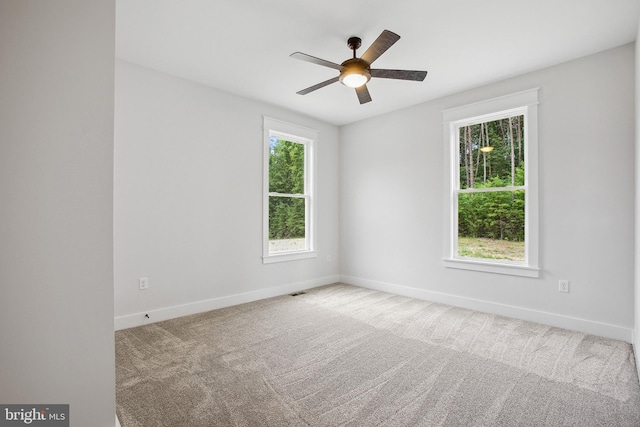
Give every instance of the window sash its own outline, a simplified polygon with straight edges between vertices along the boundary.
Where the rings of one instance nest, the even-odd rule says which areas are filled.
[[[486,192],[503,191],[507,191],[526,190],[527,186],[505,186],[503,187],[494,187],[476,188],[458,189],[453,191],[457,194],[460,193],[479,193]]]
[[[269,195],[269,201],[273,198],[280,199],[289,199],[302,200],[304,203],[304,235],[300,237],[292,237],[287,239],[269,238],[269,255],[276,255],[288,253],[296,253],[310,250],[309,215],[309,197],[305,195],[297,195],[299,194],[288,195],[275,193]],[[303,247],[284,250],[271,250],[271,246],[275,242],[282,242],[286,240],[297,240],[302,238],[304,241]]]
[[[299,193],[292,193],[294,194],[284,193],[270,192],[269,195],[271,197],[284,197],[303,198],[307,198],[308,200],[309,196],[307,194]]]
[[[471,260],[485,262],[493,262],[527,266],[528,264],[528,252],[527,237],[528,229],[526,225],[527,215],[526,189],[523,187],[497,187],[490,189],[493,191],[470,191],[464,190],[456,191],[454,198],[454,208],[456,213],[454,221],[455,232],[452,232],[453,247],[452,245],[453,258],[458,259]],[[522,231],[524,234],[524,247],[523,260],[510,260],[506,258],[473,257],[460,254],[460,226],[459,195],[464,194],[508,193],[514,194],[517,191],[522,191],[524,198],[524,207],[523,205],[525,223]]]
[[[309,191],[310,187],[309,182],[308,151],[307,142],[302,142],[296,141],[290,136],[286,136],[276,132],[270,131],[269,135],[276,138],[281,141],[285,141],[302,145],[304,150],[303,169],[303,178],[304,182],[303,189],[304,193],[289,193],[269,192],[269,200],[271,197],[282,198],[304,199],[304,247],[300,249],[293,249],[289,251],[271,251],[271,245],[268,252],[269,255],[288,253],[293,253],[307,251],[311,250],[309,227],[310,217],[309,212],[310,198]],[[288,239],[273,239],[269,236],[269,244],[277,240],[290,240]],[[269,234],[271,234],[271,229],[272,225],[269,221]],[[271,183],[271,176],[269,173],[269,186]]]

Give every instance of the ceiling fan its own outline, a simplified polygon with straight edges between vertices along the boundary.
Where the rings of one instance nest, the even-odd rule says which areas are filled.
[[[354,88],[361,105],[372,100],[368,90],[366,84],[372,77],[417,81],[424,81],[428,71],[393,70],[385,69],[370,69],[371,64],[400,39],[400,36],[385,29],[359,59],[356,55],[356,51],[361,45],[361,39],[357,37],[350,37],[347,42],[348,47],[353,50],[353,57],[339,64],[299,52],[292,53],[291,57],[338,70],[340,75],[297,92],[297,94],[304,95],[339,81],[346,86]]]

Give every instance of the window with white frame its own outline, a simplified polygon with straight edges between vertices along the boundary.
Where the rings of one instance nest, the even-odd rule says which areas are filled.
[[[538,253],[537,123],[537,89],[526,91],[444,111],[444,132],[448,156],[449,209],[447,235],[445,242],[445,265],[449,267],[532,277],[539,276]]]
[[[317,138],[317,131],[264,116],[264,191],[263,214],[263,262],[267,263],[300,259],[316,256],[314,244],[315,217],[314,170],[315,145]]]

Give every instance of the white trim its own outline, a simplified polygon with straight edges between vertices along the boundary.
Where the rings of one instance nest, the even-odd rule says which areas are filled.
[[[290,261],[302,259],[317,258],[319,252],[315,251],[298,251],[294,252],[283,252],[271,254],[263,257],[263,263],[266,264],[273,263]]]
[[[291,261],[301,259],[305,259],[317,256],[316,249],[316,186],[316,143],[318,139],[318,130],[312,129],[264,116],[263,117],[263,136],[264,140],[263,165],[263,242],[262,259],[264,264],[270,263]],[[305,198],[305,250],[285,253],[270,254],[269,249],[269,196]],[[304,195],[293,195],[269,193],[269,173],[270,139],[271,135],[289,141],[305,145],[304,161],[305,173],[304,181],[305,185]]]
[[[318,140],[318,130],[275,119],[267,116],[263,116],[263,129],[267,131],[273,131],[283,135],[284,138],[297,138],[303,138],[307,140]]]
[[[120,330],[189,315],[264,299],[288,294],[294,292],[335,283],[339,281],[338,275],[333,275],[315,279],[237,294],[183,304],[175,306],[171,306],[128,315],[115,317],[114,322],[115,326],[115,330]],[[149,319],[144,318],[148,313]]]
[[[445,267],[452,268],[485,272],[534,278],[538,278],[540,273],[540,269],[520,264],[506,262],[508,261],[495,262],[489,261],[491,260],[484,261],[474,258],[468,258],[458,257],[458,258],[443,259]]]
[[[538,163],[538,88],[535,88],[442,111],[443,117],[443,137],[445,145],[445,184],[446,204],[443,261],[445,267],[536,278],[540,275],[539,252]],[[513,190],[525,190],[525,262],[493,261],[457,256],[457,244],[457,199],[458,193]],[[460,189],[458,169],[458,127],[505,118],[514,115],[524,115],[525,155],[524,161],[526,165],[524,186],[506,187],[487,189]]]
[[[636,330],[635,328],[632,332],[633,339],[632,343],[635,360],[636,368],[639,379],[640,377],[640,342],[640,334],[639,336],[640,331]],[[638,307],[636,307],[636,310],[638,310]]]
[[[561,328],[623,341],[631,343],[633,338],[633,330],[629,328],[620,326],[531,309],[460,296],[382,282],[357,277],[340,275],[340,282],[353,285],[418,299],[431,301],[488,313],[515,318]]]
[[[476,122],[472,119],[480,119],[485,122],[487,118],[498,117],[496,118],[505,117],[498,113],[538,104],[538,92],[539,88],[533,88],[531,89],[514,93],[453,108],[442,111],[443,115],[443,124],[445,123],[464,120],[465,122],[469,120],[469,124]]]
[[[117,416],[116,414],[115,419],[115,427],[121,427],[121,425]]]

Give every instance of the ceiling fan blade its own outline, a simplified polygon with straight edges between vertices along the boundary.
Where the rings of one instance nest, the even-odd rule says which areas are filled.
[[[423,81],[427,75],[427,71],[398,70],[378,69],[370,69],[370,73],[371,77],[384,78],[406,80],[419,81]]]
[[[366,84],[359,87],[355,88],[356,93],[358,97],[360,104],[364,104],[369,102],[372,101],[370,94],[366,85]]]
[[[296,52],[292,54],[291,53],[290,57],[304,61],[327,67],[335,69],[342,72],[343,66],[338,64],[325,60],[309,55],[300,52]]]
[[[333,78],[317,84],[302,90],[298,91],[297,94],[301,95],[305,95],[316,90],[329,85],[331,84],[339,81],[339,76]]]
[[[361,59],[371,64],[395,43],[400,39],[400,36],[388,30],[384,30],[373,43],[365,52],[362,56]]]

